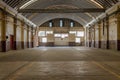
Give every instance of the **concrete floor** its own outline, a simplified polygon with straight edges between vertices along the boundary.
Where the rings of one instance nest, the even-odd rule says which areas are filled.
[[[120,80],[120,52],[108,50],[95,49],[80,47],[39,47],[41,48],[27,49],[25,50],[11,51],[4,53],[0,53],[0,80]]]

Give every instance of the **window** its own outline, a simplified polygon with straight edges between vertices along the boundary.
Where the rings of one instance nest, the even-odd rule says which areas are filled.
[[[54,37],[61,37],[61,34],[55,34]]]
[[[64,38],[68,37],[68,34],[56,34],[53,36],[58,37]]]
[[[81,42],[80,39],[81,38],[76,38],[76,41],[74,42],[79,43]]]
[[[51,22],[49,22],[49,27],[53,27],[53,23]]]
[[[60,20],[60,27],[63,27],[63,20]]]
[[[70,34],[76,34],[76,31],[69,31]]]
[[[77,37],[84,37],[84,31],[78,31],[77,33]]]
[[[68,34],[61,34],[61,38],[65,38],[68,37]]]
[[[103,36],[105,32],[105,20],[103,20]]]
[[[71,22],[70,25],[70,27],[74,27],[74,22]]]
[[[45,31],[39,31],[38,36],[46,36]]]
[[[42,38],[42,43],[47,43],[47,38]]]
[[[46,31],[46,35],[49,34],[53,34],[53,31]]]

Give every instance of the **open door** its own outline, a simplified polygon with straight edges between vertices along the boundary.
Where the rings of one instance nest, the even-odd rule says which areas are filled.
[[[10,49],[13,50],[14,48],[14,36],[12,35],[10,35]]]

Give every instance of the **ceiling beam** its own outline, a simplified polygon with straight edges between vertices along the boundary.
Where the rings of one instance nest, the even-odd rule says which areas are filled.
[[[105,12],[105,9],[97,8],[84,8],[86,9],[82,8],[80,9],[19,9],[18,12],[21,13],[79,13],[90,12],[88,13],[93,12],[91,13],[95,12],[97,13],[98,12]]]

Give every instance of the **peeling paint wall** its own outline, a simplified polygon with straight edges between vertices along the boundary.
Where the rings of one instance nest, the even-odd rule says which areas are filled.
[[[11,39],[12,35],[14,37],[13,31],[14,27],[13,29],[14,22],[12,17],[7,16],[6,31],[6,39],[7,37],[6,42],[6,49],[7,51],[12,49],[11,45],[12,45]]]
[[[41,27],[40,26],[39,31],[53,31],[53,34],[49,34],[44,36],[39,37],[39,45],[50,46],[59,46],[57,45],[62,46],[69,46],[67,45],[72,46],[78,46],[76,45],[80,46],[84,46],[85,44],[85,37],[84,36],[82,37],[78,37],[76,36],[77,34],[78,33],[74,34],[70,34],[69,31],[77,31],[75,32],[79,31],[83,31],[84,33],[84,28],[82,27],[77,27],[69,28],[71,27],[67,28],[69,27],[64,28],[63,26],[63,28],[57,27],[49,28],[51,27]],[[63,38],[59,37],[55,37],[55,34],[68,34],[68,37]],[[47,43],[42,44],[44,43],[42,43],[42,38],[45,38],[43,37],[47,38]],[[80,38],[80,41],[82,42],[78,43],[75,42],[76,38]]]
[[[117,28],[116,15],[112,15],[114,16],[110,16],[109,21],[109,48],[112,49],[117,49],[117,31],[118,33]]]
[[[18,19],[17,23],[16,34],[16,39],[17,49],[21,49],[21,23]]]
[[[1,34],[1,30],[2,24],[1,20],[0,21],[0,52],[2,48],[1,47],[2,47],[1,44],[1,36],[2,38]],[[0,12],[0,20],[1,18],[2,16],[1,11]]]
[[[24,38],[24,48],[27,48],[27,27],[28,26],[24,25],[24,36],[23,34]]]
[[[87,33],[86,36],[86,46],[91,47],[106,49],[120,50],[120,15],[118,12],[117,14],[113,14],[109,16],[107,16],[103,19],[101,20],[97,23],[89,28],[87,28],[86,33]]]
[[[117,35],[118,39],[117,37],[118,40],[117,43],[117,47],[119,51],[120,49],[120,13],[118,13],[117,16],[117,20],[115,21],[117,24],[117,33],[118,31]]]
[[[25,22],[18,19],[17,18],[17,17],[6,14],[5,14],[2,12],[0,12],[0,51],[6,52],[5,51],[20,49],[24,49],[27,48],[32,47],[33,42],[32,41],[32,37],[33,37],[32,33],[32,29],[28,30],[30,29],[27,28],[32,26],[28,26]]]

